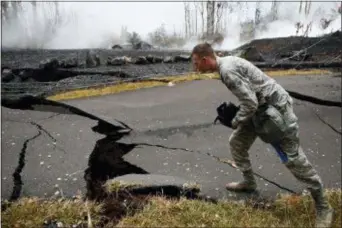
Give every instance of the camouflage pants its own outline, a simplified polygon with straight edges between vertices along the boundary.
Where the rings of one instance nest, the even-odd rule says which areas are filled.
[[[287,156],[288,160],[285,165],[298,180],[305,184],[311,193],[318,206],[325,208],[327,206],[327,202],[323,195],[323,185],[321,179],[314,168],[305,155],[300,145],[298,129],[298,125],[295,121],[286,135],[280,142],[280,147]],[[233,158],[237,166],[244,174],[245,178],[249,176],[245,173],[251,173],[252,169],[248,151],[257,137],[252,122],[239,126],[233,132],[229,139],[230,149]],[[290,106],[283,111],[283,114],[293,116],[292,106]],[[250,178],[254,180],[254,178],[248,177]]]

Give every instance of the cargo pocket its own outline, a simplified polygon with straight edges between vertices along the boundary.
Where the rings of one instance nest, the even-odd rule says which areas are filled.
[[[279,142],[283,138],[286,131],[286,124],[284,121],[283,116],[276,108],[271,105],[263,105],[258,108],[258,109],[256,113],[252,118],[255,129],[258,135],[261,140],[267,143],[275,143]]]

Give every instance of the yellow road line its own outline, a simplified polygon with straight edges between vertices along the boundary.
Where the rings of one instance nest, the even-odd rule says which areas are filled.
[[[143,88],[149,88],[159,86],[165,86],[169,83],[173,83],[175,84],[184,82],[189,81],[199,80],[218,79],[219,75],[216,73],[205,74],[189,73],[188,75],[159,77],[154,79],[161,79],[166,81],[159,81],[147,80],[142,81],[138,82],[124,82],[113,85],[82,89],[77,89],[70,91],[61,92],[57,94],[47,97],[47,99],[58,101],[59,100],[66,100],[106,95],[113,94],[122,92],[135,90]],[[296,70],[289,70],[265,71],[265,73],[272,77],[286,76],[315,75],[325,74],[329,74],[332,72],[325,70],[314,69],[310,70]]]

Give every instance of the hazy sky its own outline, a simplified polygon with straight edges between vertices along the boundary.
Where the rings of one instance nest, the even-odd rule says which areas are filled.
[[[47,45],[49,48],[67,48],[98,47],[111,40],[119,37],[122,26],[127,26],[129,32],[136,31],[144,38],[149,33],[164,23],[168,32],[173,32],[175,27],[176,32],[184,31],[184,2],[95,2],[60,2],[63,14],[68,15],[73,13],[78,22],[69,23],[60,28],[57,33]],[[314,21],[312,30],[310,35],[315,36],[323,33],[319,27],[319,21],[323,15],[329,16],[332,7],[336,7],[339,2],[312,2],[311,12],[308,17],[298,13],[299,2],[281,2],[279,9],[280,20],[272,23],[268,30],[258,35],[259,38],[264,37],[274,37],[295,35],[295,28],[294,24],[299,20],[306,23],[312,20]],[[30,4],[26,2],[25,21],[25,30],[21,27],[13,25],[10,27],[3,27],[2,33],[3,44],[11,46],[21,45],[23,42],[21,34],[29,32],[33,37],[41,34],[39,26],[34,24],[32,18],[32,10],[30,10]],[[233,13],[229,15],[229,22],[227,38],[224,44],[227,48],[232,48],[240,44],[238,40],[239,28],[238,23],[247,19],[253,19],[256,2],[249,2],[246,6],[241,9],[236,9]],[[262,13],[266,13],[271,9],[271,2],[261,2]],[[331,28],[335,30],[341,28],[341,15],[332,23]],[[45,12],[42,7],[40,12]],[[194,44],[190,42],[190,47]]]
[[[131,31],[135,31],[142,35],[155,29],[164,22],[169,30],[173,30],[174,26],[177,28],[181,28],[184,19],[183,6],[182,2],[123,2],[67,2],[60,4],[65,4],[65,8],[71,8],[88,18],[87,18],[89,22],[96,22],[96,26],[98,26],[120,31],[121,25],[126,25]]]
[[[107,27],[110,26],[117,30],[121,28],[121,25],[127,25],[129,30],[133,30],[143,35],[156,28],[162,23],[166,25],[168,30],[173,31],[174,27],[178,28],[178,30],[183,29],[184,19],[184,3],[180,1],[176,2],[143,2],[138,2],[63,2],[59,3],[66,8],[72,9],[83,16],[94,22],[98,22],[98,24],[103,24]],[[280,10],[279,8],[279,13],[283,15],[298,14],[298,2],[290,2],[283,1]],[[256,2],[249,2],[246,7],[235,13],[236,13],[235,17],[239,16],[240,19],[247,18],[253,18]],[[336,2],[325,2],[312,2],[312,12],[319,8],[328,9],[337,4]],[[265,11],[271,8],[271,2],[262,2],[261,8]]]

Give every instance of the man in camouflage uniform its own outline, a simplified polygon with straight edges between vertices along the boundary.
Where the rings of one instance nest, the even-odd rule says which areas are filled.
[[[210,44],[204,43],[194,47],[192,54],[192,60],[195,70],[202,72],[219,72],[222,81],[228,88],[240,101],[240,108],[231,123],[231,125],[234,130],[229,139],[230,149],[233,158],[236,164],[243,174],[244,179],[240,182],[233,182],[226,185],[227,190],[244,191],[254,191],[257,187],[249,158],[248,151],[258,135],[253,119],[260,106],[265,104],[274,106],[279,112],[286,128],[285,134],[278,141],[278,145],[286,155],[287,161],[284,162],[286,166],[298,180],[306,184],[315,202],[317,218],[316,219],[316,227],[323,227],[331,226],[333,214],[333,210],[323,194],[323,185],[321,179],[312,165],[308,160],[299,143],[299,138],[297,118],[293,111],[293,103],[292,99],[283,87],[247,60],[234,56],[220,57],[216,56]]]

